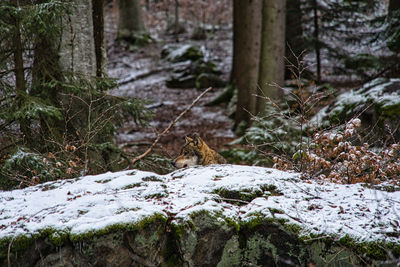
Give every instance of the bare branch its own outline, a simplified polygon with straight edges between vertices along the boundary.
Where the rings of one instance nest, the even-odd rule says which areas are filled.
[[[164,131],[157,135],[157,137],[150,147],[142,154],[136,157],[131,161],[130,166],[131,167],[137,162],[145,157],[152,151],[156,144],[160,141],[161,137],[167,133],[186,113],[208,92],[211,91],[212,87],[210,87],[203,92],[192,102],[190,106],[186,108],[183,112],[180,113],[178,117],[175,118],[175,120],[171,121],[169,125]]]

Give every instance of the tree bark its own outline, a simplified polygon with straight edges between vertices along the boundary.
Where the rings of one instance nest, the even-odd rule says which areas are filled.
[[[68,20],[64,22],[65,27],[63,28],[61,44],[59,52],[60,58],[60,65],[62,70],[79,73],[86,76],[92,77],[96,76],[96,68],[97,64],[96,59],[95,46],[93,30],[93,13],[92,0],[74,0],[74,9],[71,15],[69,15]]]
[[[298,68],[298,63],[295,57],[299,57],[306,48],[305,43],[303,36],[302,18],[301,1],[299,0],[286,0],[286,25],[285,29],[286,35],[286,43],[285,56],[286,60],[285,65],[292,64]],[[286,67],[285,70],[285,79],[290,79],[293,75],[292,71],[296,71]],[[302,57],[298,58],[301,62]]]
[[[23,54],[23,50],[21,38],[20,27],[19,18],[16,18],[15,30],[13,38],[14,52],[15,77],[16,81],[16,88],[17,96],[20,96],[26,94],[25,79],[24,75]]]
[[[313,12],[314,18],[313,16],[314,26],[314,43],[316,56],[317,74],[317,81],[315,82],[319,83],[321,80],[321,66],[320,51],[319,32],[318,13],[318,7],[317,0],[313,0]]]
[[[261,97],[256,97],[257,103],[257,113],[264,113],[266,102],[265,96],[274,100],[280,99],[281,94],[281,88],[284,82],[284,75],[285,37],[286,0],[263,0],[262,19],[263,24],[262,27],[260,63],[259,78],[259,85],[257,94]]]
[[[14,70],[16,85],[16,89],[17,105],[23,105],[24,101],[24,97],[26,94],[26,89],[24,68],[23,53],[23,49],[21,37],[20,27],[20,21],[18,17],[15,17],[15,30],[12,38],[13,42],[14,50],[14,58],[15,72]],[[25,136],[28,140],[31,138],[30,121],[26,119],[21,119],[20,124],[20,130]],[[18,6],[18,1],[14,0],[13,3],[16,6]]]
[[[131,39],[135,39],[134,35],[138,32],[144,32],[145,29],[142,17],[142,11],[141,9],[140,0],[119,0],[119,16],[118,35],[118,39],[125,39],[129,40]]]
[[[389,3],[389,14],[390,14],[395,11],[400,10],[400,1],[398,0],[390,0]]]
[[[256,106],[255,96],[258,80],[261,42],[261,19],[262,0],[233,0],[233,58],[231,78],[231,82],[236,86],[238,91],[237,100],[237,105],[235,115],[235,127],[244,122],[248,126],[251,120],[251,114],[255,114]]]
[[[106,71],[106,67],[107,63],[105,39],[104,28],[104,0],[92,0],[93,10],[93,30],[94,44],[96,60],[96,76],[101,77],[105,75]]]
[[[174,31],[176,42],[179,42],[179,35],[178,35],[180,30],[179,29],[179,1],[177,0],[175,0],[175,18],[174,27]]]

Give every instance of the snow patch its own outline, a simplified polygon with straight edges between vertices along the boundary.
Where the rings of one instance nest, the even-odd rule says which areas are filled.
[[[153,173],[134,170],[90,176],[47,183],[20,190],[0,192],[0,239],[21,234],[32,234],[46,228],[51,228],[76,234],[102,229],[107,226],[124,223],[134,223],[157,212],[166,216],[168,212],[176,215],[174,220],[186,220],[191,213],[200,210],[204,210],[234,219],[235,221],[251,219],[254,213],[261,213],[268,217],[272,217],[271,210],[278,209],[284,213],[273,215],[286,219],[291,223],[301,225],[304,234],[310,233],[325,234],[340,237],[347,234],[360,241],[377,241],[400,243],[399,239],[389,233],[399,233],[400,207],[400,192],[386,192],[364,187],[360,184],[344,185],[329,183],[322,184],[312,181],[302,181],[298,173],[291,173],[267,168],[232,165],[214,165],[206,167],[201,166],[179,170],[166,175],[158,175]],[[238,206],[216,194],[221,189],[236,191],[264,191],[263,196],[256,198],[244,205]],[[270,194],[266,188],[272,188],[281,194]]]

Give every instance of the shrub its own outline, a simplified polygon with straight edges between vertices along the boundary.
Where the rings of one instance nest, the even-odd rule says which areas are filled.
[[[386,181],[396,184],[400,182],[400,144],[393,144],[386,148],[379,151],[375,151],[358,135],[357,130],[361,125],[360,119],[356,118],[346,123],[344,131],[328,131],[315,133],[310,144],[302,151],[297,151],[293,156],[291,161],[282,159],[278,156],[274,157],[274,167],[281,169],[294,169],[296,165],[300,165],[304,178],[316,178],[322,180],[327,180],[338,183],[360,183],[358,182],[377,184]]]

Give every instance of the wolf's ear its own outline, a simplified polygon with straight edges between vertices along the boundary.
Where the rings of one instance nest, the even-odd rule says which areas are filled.
[[[196,133],[193,137],[194,144],[197,146],[201,147],[203,143],[203,141]]]
[[[192,142],[193,140],[191,137],[187,136],[184,137],[186,144]]]

